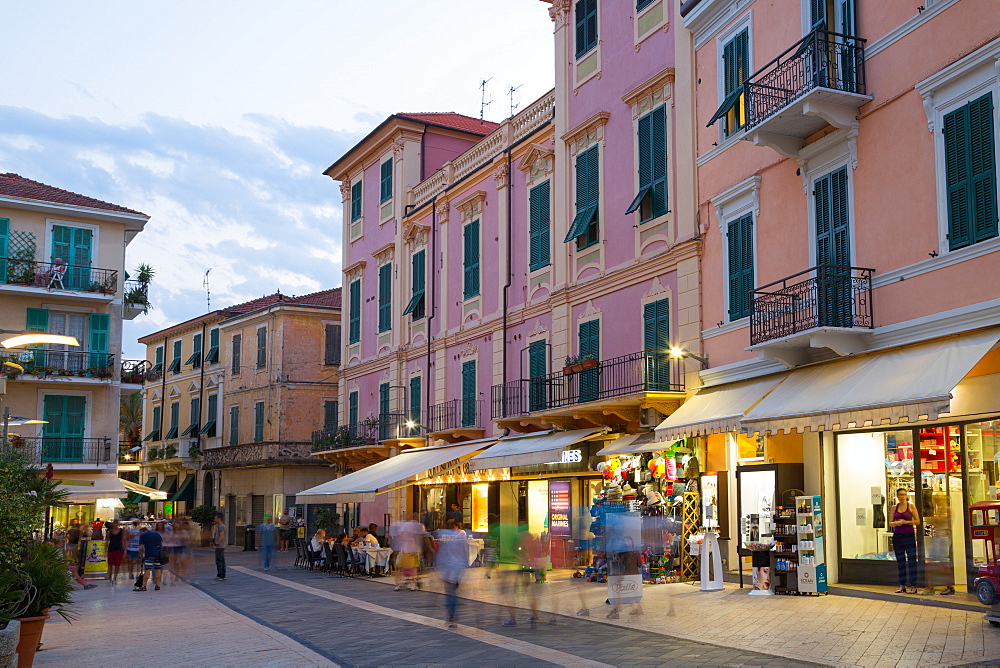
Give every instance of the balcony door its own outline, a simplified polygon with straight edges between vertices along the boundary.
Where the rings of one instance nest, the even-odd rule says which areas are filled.
[[[816,85],[853,92],[857,92],[856,64],[856,54],[857,40],[851,38],[856,37],[856,15],[855,0],[810,0],[810,24],[813,30],[822,30],[832,34],[821,34],[815,43],[817,47],[815,69]]]
[[[644,305],[644,327],[643,331],[645,358],[645,388],[649,391],[670,391],[670,366],[668,352],[670,347],[669,324],[669,300],[664,299]]]
[[[70,266],[66,274],[64,282],[67,289],[86,290],[90,289],[90,270],[92,258],[93,234],[90,229],[55,225],[52,229],[52,254],[51,261],[55,262],[56,258],[60,258]]]
[[[83,442],[86,408],[86,398],[82,396],[70,396],[48,395],[44,397],[44,419],[47,423],[43,427],[44,444],[42,452],[43,462],[83,462]]]
[[[600,341],[599,320],[591,320],[579,324],[578,333],[578,347],[580,358],[600,360]],[[579,372],[579,385],[578,390],[579,402],[583,403],[598,400],[600,391],[600,366]]]
[[[843,167],[815,181],[813,190],[815,217],[817,281],[815,299],[818,325],[822,327],[852,327],[853,319],[850,232],[847,167]]]
[[[49,312],[48,319],[48,333],[53,334],[73,336],[83,345],[87,341],[86,334],[87,315],[83,314]],[[88,366],[88,356],[79,352],[79,348],[58,344],[49,344],[46,356],[46,364],[61,370],[76,372],[85,370]]]

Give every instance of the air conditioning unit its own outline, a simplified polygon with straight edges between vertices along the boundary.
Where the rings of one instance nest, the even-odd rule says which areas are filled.
[[[661,412],[653,408],[648,407],[641,409],[640,418],[641,427],[652,429],[658,426],[662,422],[665,417]]]

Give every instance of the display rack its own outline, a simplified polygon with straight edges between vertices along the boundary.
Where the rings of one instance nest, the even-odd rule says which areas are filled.
[[[794,508],[779,507],[775,517],[775,527],[774,534],[775,548],[772,553],[774,562],[773,572],[778,578],[773,591],[782,594],[827,594],[827,577],[825,559],[824,523],[820,496],[796,496]]]
[[[775,517],[775,524],[773,532],[775,547],[773,551],[774,567],[772,571],[775,577],[774,592],[786,594],[798,593],[797,564],[798,554],[797,550],[798,538],[796,513],[794,507],[778,507]]]
[[[698,580],[700,570],[700,562],[699,557],[692,554],[689,539],[699,532],[699,526],[701,514],[700,501],[700,494],[696,492],[685,492],[683,499],[683,516],[681,550],[681,579],[685,581]]]

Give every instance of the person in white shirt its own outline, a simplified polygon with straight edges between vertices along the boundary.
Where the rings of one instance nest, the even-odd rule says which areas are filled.
[[[380,547],[378,540],[367,528],[363,527],[360,530],[360,536],[356,544],[359,547],[365,547],[376,548]]]
[[[323,545],[326,539],[326,533],[324,529],[318,529],[315,533],[310,542],[310,549],[314,556],[314,563],[318,566],[323,566],[324,562],[324,554]]]

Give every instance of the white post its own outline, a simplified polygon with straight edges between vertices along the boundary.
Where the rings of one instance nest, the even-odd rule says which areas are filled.
[[[700,568],[701,576],[701,591],[719,591],[724,589],[721,553],[718,538],[718,532],[705,532],[701,552],[701,564]],[[709,578],[709,573],[713,574]]]

